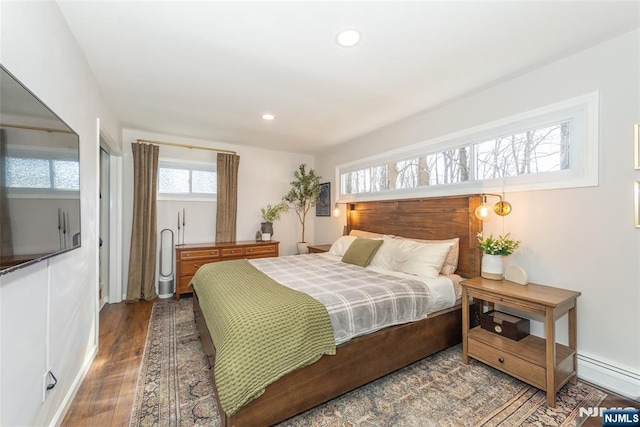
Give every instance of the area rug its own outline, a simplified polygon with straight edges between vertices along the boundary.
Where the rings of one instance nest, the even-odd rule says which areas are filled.
[[[468,366],[461,363],[461,347],[458,345],[429,357],[284,422],[278,426],[519,426],[579,426],[586,420],[580,416],[579,409],[598,406],[607,395],[601,391],[579,381],[577,385],[568,384],[558,393],[556,408],[547,408],[546,393],[472,359]],[[221,426],[206,361],[193,318],[192,298],[178,300],[160,301],[154,304],[130,422],[130,426]]]

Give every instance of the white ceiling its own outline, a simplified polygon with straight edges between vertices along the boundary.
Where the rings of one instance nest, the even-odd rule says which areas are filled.
[[[125,127],[282,150],[312,153],[346,141],[393,122],[512,77],[640,26],[640,3],[604,1],[515,1],[503,2],[469,1],[308,2],[118,1],[61,1],[57,2],[95,74],[108,104]],[[334,44],[337,31],[348,26],[360,29],[364,38],[358,47],[343,49]],[[271,123],[260,119],[265,111],[277,115]]]

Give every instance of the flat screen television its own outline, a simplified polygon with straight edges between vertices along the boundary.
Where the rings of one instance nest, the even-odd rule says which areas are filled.
[[[79,136],[51,110],[0,64],[0,276],[51,257],[80,247],[80,195]]]

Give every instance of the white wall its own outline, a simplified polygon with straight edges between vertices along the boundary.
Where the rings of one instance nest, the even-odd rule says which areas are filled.
[[[120,134],[117,122],[104,106],[99,89],[88,66],[55,3],[45,2],[1,2],[1,18],[0,62],[80,135],[82,247],[49,260],[0,277],[0,425],[46,425],[59,421],[97,350],[97,277],[98,139],[97,118],[101,119],[102,127],[112,135]],[[47,394],[46,402],[42,403],[43,376],[50,367],[58,379],[56,387]]]
[[[635,229],[633,219],[633,182],[640,179],[640,172],[633,169],[633,124],[640,121],[640,33],[635,31],[604,43],[431,111],[419,114],[328,151],[316,157],[316,171],[326,176],[334,176],[337,165],[400,147],[435,138],[594,91],[600,93],[600,147],[599,186],[588,188],[506,193],[515,210],[503,221],[485,223],[485,231],[497,233],[509,232],[524,243],[510,261],[526,268],[532,282],[567,288],[583,292],[578,301],[578,350],[581,360],[579,375],[636,397],[640,396],[640,230]],[[316,235],[326,236],[328,242],[339,236],[345,222],[344,215],[339,219],[316,219]],[[590,368],[599,363],[608,372],[603,378],[596,378]],[[566,318],[558,322],[560,340],[566,341]],[[616,374],[625,385],[614,384]],[[538,323],[533,332],[542,333]]]
[[[313,157],[308,155],[269,150],[226,143],[129,129],[123,129],[124,154],[123,227],[123,293],[126,294],[126,288],[132,219],[133,181],[132,156],[130,144],[138,139],[142,139],[189,145],[210,147],[236,151],[240,158],[238,178],[238,198],[237,241],[254,240],[256,231],[260,229],[260,207],[279,202],[289,188],[289,183],[293,178],[293,171],[302,163],[306,163],[313,168]],[[185,235],[185,243],[203,243],[215,241],[215,204],[203,202],[164,202],[158,201],[158,233],[165,228],[172,228],[177,240],[177,211],[183,207],[187,208],[187,225]],[[300,225],[293,211],[284,214],[274,225],[274,240],[280,241],[280,255],[287,255],[297,253],[295,244],[300,238]],[[160,146],[160,157],[215,162],[216,154],[211,151]],[[306,230],[309,242],[313,242],[313,224]],[[169,209],[168,213],[160,209]]]

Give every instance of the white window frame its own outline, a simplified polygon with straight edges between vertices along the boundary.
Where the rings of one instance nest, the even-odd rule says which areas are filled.
[[[590,93],[458,132],[336,166],[335,173],[338,190],[338,202],[345,203],[356,200],[373,200],[466,194],[485,192],[522,191],[598,186],[599,138],[599,92]],[[557,171],[485,180],[475,180],[475,160],[474,144],[502,136],[567,120],[572,120],[572,129],[570,151],[571,164],[569,169]],[[350,194],[342,194],[341,174],[365,168],[458,148],[471,145],[471,181],[377,192]]]
[[[213,172],[217,172],[216,165],[210,162],[204,162],[188,160],[179,160],[168,158],[159,158],[158,165],[159,169],[163,167],[167,168],[186,169],[191,171],[196,170]],[[200,193],[179,194],[177,193],[161,193],[158,183],[157,196],[157,200],[162,201],[178,200],[185,201],[213,202],[217,202],[217,193],[209,195]]]

